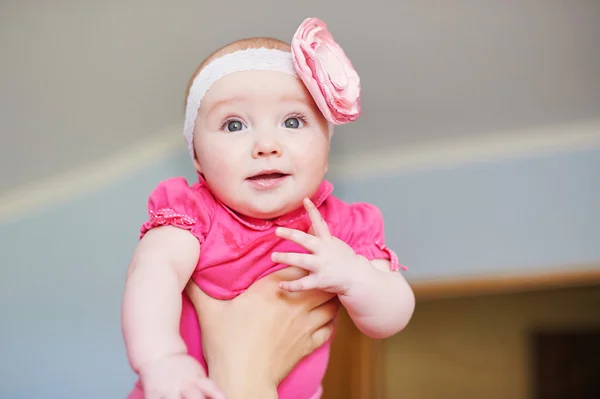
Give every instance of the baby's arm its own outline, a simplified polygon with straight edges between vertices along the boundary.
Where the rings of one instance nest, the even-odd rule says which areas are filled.
[[[123,332],[128,356],[131,366],[139,375],[145,398],[154,399],[170,397],[223,399],[224,395],[214,383],[207,379],[206,372],[198,361],[187,354],[187,347],[179,332],[182,303],[182,292],[196,266],[200,251],[199,242],[190,232],[173,226],[167,226],[152,229],[145,234],[135,251],[127,274],[122,313]]]
[[[415,305],[415,299],[412,289],[399,271],[390,271],[390,261],[383,259],[378,259],[370,261],[363,257],[357,255],[355,271],[355,281],[345,293],[338,295],[342,304],[344,305],[357,328],[369,337],[377,339],[386,338],[403,330],[412,316]]]
[[[389,251],[383,251],[377,243],[382,237],[383,224],[380,212],[370,205],[363,214],[357,212],[348,216],[344,221],[348,227],[350,234],[346,233],[344,241],[332,235],[327,224],[314,204],[306,198],[304,204],[311,221],[312,235],[298,230],[280,227],[276,231],[277,236],[291,241],[306,249],[309,253],[273,253],[272,260],[276,262],[300,267],[310,272],[309,275],[298,280],[281,282],[279,287],[291,291],[320,289],[337,294],[357,327],[365,334],[372,338],[383,338],[388,337],[402,330],[408,323],[414,310],[415,300],[412,290],[400,272],[391,270],[390,262],[385,259],[377,259],[386,255],[392,257]],[[360,253],[370,256],[374,260],[369,260]]]
[[[186,346],[179,332],[182,303],[181,294],[196,266],[200,251],[199,242],[190,232],[171,226],[166,226],[149,230],[140,241],[134,253],[128,270],[124,294],[122,312],[122,327],[129,360],[133,369],[138,373],[143,366],[169,355],[187,353]]]

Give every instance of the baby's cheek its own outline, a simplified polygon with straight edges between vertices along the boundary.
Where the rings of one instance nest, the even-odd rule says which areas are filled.
[[[307,151],[308,153],[304,155],[304,159],[302,159],[303,169],[304,170],[309,172],[310,177],[320,181],[327,170],[328,162],[328,154],[325,152],[321,152],[315,149]]]
[[[227,154],[212,154],[209,158],[211,165],[206,169],[210,169],[211,174],[216,178],[230,180],[234,177],[235,174],[239,174],[243,173],[239,160],[232,156],[228,156]]]
[[[235,177],[232,173],[233,167],[225,162],[215,162],[208,168],[204,168],[204,176],[212,192],[219,198],[224,200],[223,196],[230,196],[234,193],[239,191],[239,187],[234,187],[235,182],[240,180],[238,177],[237,181]]]

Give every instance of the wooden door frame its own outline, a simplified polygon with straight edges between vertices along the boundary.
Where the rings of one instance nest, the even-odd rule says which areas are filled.
[[[421,281],[410,283],[418,302],[459,297],[506,294],[575,287],[582,287],[600,284],[600,264],[585,268],[571,267],[567,266],[558,271],[534,273],[524,273],[509,275],[498,275],[478,277],[449,279],[438,279],[430,281]]]
[[[386,387],[385,340],[374,340],[367,337],[356,328],[343,307],[339,315],[336,335],[333,342],[329,366],[324,381],[324,390],[323,399],[386,399]],[[447,281],[440,280],[411,283],[417,302],[459,297],[514,293],[572,287],[595,285],[600,283],[600,265],[588,268],[566,267],[557,272],[503,276],[487,276],[483,278],[458,279]]]
[[[324,389],[323,399],[385,399],[385,371],[383,353],[384,341],[370,339],[355,327],[347,312],[342,308],[338,317],[336,335],[333,342],[329,366],[323,383]]]

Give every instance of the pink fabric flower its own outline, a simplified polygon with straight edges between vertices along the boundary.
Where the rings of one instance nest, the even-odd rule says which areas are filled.
[[[292,57],[297,72],[314,99],[325,118],[330,122],[337,125],[346,123],[356,120],[361,114],[360,96],[361,92],[359,76],[342,49],[335,41],[324,22],[316,18],[308,18],[300,25],[291,42]]]

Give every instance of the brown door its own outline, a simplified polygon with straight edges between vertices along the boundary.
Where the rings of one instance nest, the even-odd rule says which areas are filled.
[[[591,331],[538,332],[533,334],[534,395],[534,399],[600,399],[600,330]]]

